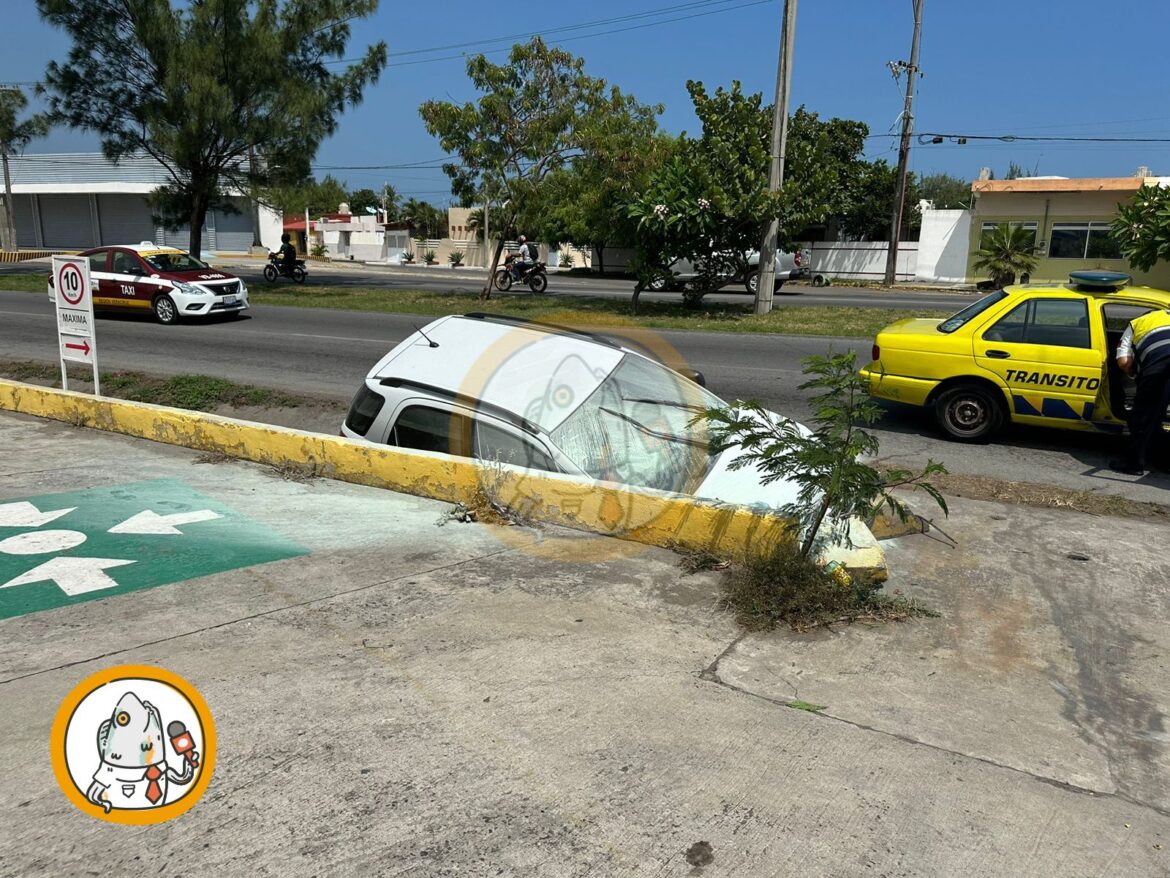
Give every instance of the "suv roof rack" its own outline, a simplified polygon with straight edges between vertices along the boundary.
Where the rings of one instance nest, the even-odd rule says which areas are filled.
[[[549,323],[531,319],[506,315],[473,312],[462,314],[465,318],[506,325],[522,326],[548,332],[552,334],[564,334],[587,338],[599,344],[616,349],[623,349],[621,345],[602,335],[558,324]]]
[[[453,402],[498,418],[532,435],[540,435],[542,431],[538,425],[500,406],[445,388],[411,380],[392,377],[378,378],[381,386],[403,388],[425,392],[448,401]]]
[[[1077,291],[1117,292],[1132,282],[1132,277],[1120,272],[1104,270],[1080,270],[1069,272],[1070,282]]]

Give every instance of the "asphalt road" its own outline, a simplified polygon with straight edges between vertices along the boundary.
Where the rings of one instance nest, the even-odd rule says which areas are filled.
[[[209,374],[256,385],[301,392],[347,401],[374,362],[427,318],[405,315],[255,306],[243,320],[161,326],[144,316],[102,317],[98,323],[100,366],[164,374],[187,373]],[[1170,477],[1152,474],[1138,479],[1109,472],[1104,465],[1117,448],[1117,440],[1101,436],[1040,429],[1010,428],[994,445],[972,446],[945,441],[938,435],[927,413],[892,406],[877,426],[882,458],[919,466],[929,458],[942,462],[953,472],[1051,484],[1160,502],[1170,501]],[[709,389],[725,399],[757,399],[774,410],[802,419],[808,415],[807,398],[798,388],[802,380],[800,361],[807,356],[857,348],[866,360],[870,340],[695,332],[662,332],[657,335],[706,376]],[[56,351],[54,315],[45,295],[0,291],[0,357],[53,361]]]

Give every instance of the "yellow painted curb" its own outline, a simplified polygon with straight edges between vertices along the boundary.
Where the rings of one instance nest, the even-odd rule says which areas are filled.
[[[271,465],[310,468],[319,476],[451,502],[473,503],[486,484],[511,507],[535,519],[579,530],[657,546],[708,551],[737,559],[785,538],[788,520],[745,508],[712,503],[685,496],[600,483],[585,483],[571,477],[485,466],[471,460],[386,447],[202,413],[0,380],[0,409]],[[855,569],[866,569],[884,578],[886,567],[882,549],[875,544],[855,549],[846,565]]]

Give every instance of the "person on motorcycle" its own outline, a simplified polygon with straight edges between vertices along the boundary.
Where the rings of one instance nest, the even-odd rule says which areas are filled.
[[[520,280],[529,269],[536,263],[538,252],[535,243],[527,241],[526,237],[522,235],[519,238],[519,251],[512,261],[512,271],[515,279]]]
[[[283,233],[281,237],[281,246],[279,250],[279,254],[281,258],[281,271],[287,275],[291,276],[297,260],[297,255],[295,247],[290,242],[290,233]]]

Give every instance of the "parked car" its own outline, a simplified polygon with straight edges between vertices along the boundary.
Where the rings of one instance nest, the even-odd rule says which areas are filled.
[[[1123,374],[1115,362],[1116,349],[1129,321],[1151,310],[1170,308],[1170,292],[1129,284],[1130,278],[1122,273],[1095,271],[1072,272],[1069,284],[1033,284],[1012,286],[990,293],[945,320],[905,318],[877,333],[870,365],[861,371],[873,396],[921,407],[932,407],[938,425],[949,438],[966,442],[987,442],[1005,422],[1012,422],[1071,430],[1120,433],[1124,430],[1133,381]]]
[[[731,469],[735,448],[716,455],[709,450],[705,425],[691,425],[697,412],[727,404],[700,385],[701,375],[676,371],[636,350],[601,336],[498,315],[471,314],[439,318],[408,337],[374,365],[357,391],[340,433],[354,440],[490,461],[521,468],[678,493],[731,504],[777,508],[796,501],[798,487],[786,479],[762,486],[758,469]],[[853,544],[862,548],[875,545],[868,528],[856,521],[851,527]],[[844,557],[845,546],[832,550]]]
[[[91,280],[94,287],[93,301],[95,309],[140,311],[152,310],[159,323],[173,324],[184,318],[223,314],[237,316],[249,308],[247,287],[240,278],[214,268],[182,251],[145,241],[135,245],[106,246],[87,250],[79,254],[89,259]],[[50,302],[55,303],[54,281],[50,274],[47,291]]]
[[[775,279],[775,289],[779,289],[785,282],[806,279],[811,275],[811,251],[805,248],[791,253],[778,252]],[[658,292],[682,289],[686,282],[697,275],[697,267],[688,260],[678,260],[650,280],[647,290]],[[734,275],[729,279],[731,283],[742,282],[747,293],[754,296],[757,290],[760,255],[758,251],[752,251],[745,256],[743,273]],[[735,292],[731,288],[726,292]]]

